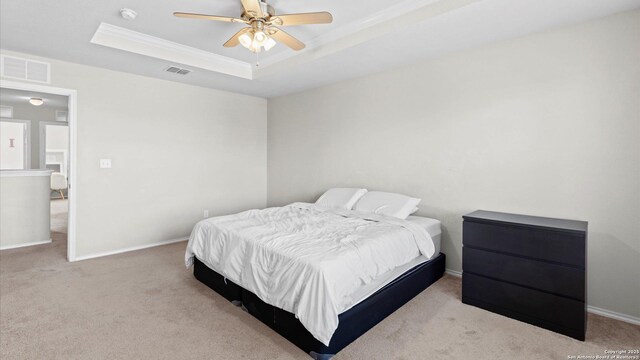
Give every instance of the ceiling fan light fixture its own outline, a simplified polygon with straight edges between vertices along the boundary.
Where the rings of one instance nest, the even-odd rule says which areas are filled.
[[[257,30],[254,35],[254,41],[256,41],[259,45],[263,45],[263,44],[267,39],[267,35],[261,30]]]
[[[277,44],[275,40],[273,38],[269,37],[267,37],[267,40],[263,42],[263,46],[265,50],[265,51],[269,51],[272,48]]]
[[[238,37],[238,41],[241,45],[249,50],[254,53],[260,53],[264,48],[264,51],[268,51],[276,45],[276,42],[273,38],[263,31],[258,29],[252,29],[245,32]]]
[[[241,35],[238,39],[241,45],[246,48],[248,49],[252,44],[253,40],[251,31],[248,31]]]
[[[222,45],[230,49],[240,44],[252,52],[257,53],[270,50],[278,41],[297,52],[305,48],[305,44],[278,27],[312,24],[327,24],[333,21],[332,15],[327,12],[318,12],[277,15],[273,7],[267,4],[267,0],[241,0],[242,10],[240,17],[221,16],[186,12],[173,12],[174,16],[182,18],[200,19],[236,23],[243,23],[249,26],[237,32]]]
[[[254,37],[254,40],[248,49],[253,52],[256,53],[262,52],[261,51],[261,45],[256,42]]]

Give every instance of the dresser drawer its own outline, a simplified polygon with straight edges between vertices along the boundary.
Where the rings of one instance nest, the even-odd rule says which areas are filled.
[[[486,308],[491,311],[497,312],[510,317],[567,334],[571,336],[584,338],[585,320],[585,304],[582,302],[494,280],[465,272],[463,276],[463,289],[462,294],[463,302]]]
[[[526,227],[520,227],[516,225],[481,223],[465,220],[463,224],[463,242],[464,246],[497,251],[507,253],[579,267],[585,269],[585,243],[584,234]]]
[[[573,298],[584,302],[585,292],[585,272],[581,269],[509,255],[471,248],[463,247],[463,273],[471,273],[513,283],[548,292]]]

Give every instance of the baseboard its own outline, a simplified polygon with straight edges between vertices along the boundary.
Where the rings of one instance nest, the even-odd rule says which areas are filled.
[[[179,238],[148,244],[120,249],[109,251],[95,253],[81,256],[77,256],[73,261],[78,261],[91,259],[113,255],[118,254],[134,251],[141,250],[153,247],[171,244],[188,240],[189,236]]]
[[[445,273],[446,273],[453,276],[458,277],[462,277],[462,273],[463,272],[450,269],[445,269]]]
[[[640,325],[640,318],[625,314],[624,314],[609,310],[588,305],[587,306],[587,312],[591,313],[605,317],[610,318],[637,325]],[[462,277],[462,272],[450,269],[446,269],[445,272],[450,275],[457,277]]]
[[[52,239],[47,239],[49,240],[25,243],[0,247],[0,251],[2,250],[6,250],[31,246],[46,244],[52,243]]]
[[[587,311],[594,314],[630,323],[636,325],[640,325],[640,318],[629,315],[616,312],[609,310],[596,307],[588,305],[587,307]]]

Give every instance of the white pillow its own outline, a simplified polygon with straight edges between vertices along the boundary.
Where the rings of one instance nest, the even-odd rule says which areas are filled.
[[[334,208],[351,210],[353,206],[367,191],[366,189],[352,188],[333,188],[326,191],[316,202],[317,205]]]
[[[356,204],[354,210],[359,211],[386,215],[402,219],[406,219],[411,214],[418,210],[417,206],[422,199],[414,198],[399,194],[375,191],[372,191],[365,194]]]

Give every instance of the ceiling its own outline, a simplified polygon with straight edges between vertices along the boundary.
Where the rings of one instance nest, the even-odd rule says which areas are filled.
[[[11,105],[16,104],[29,104],[29,99],[33,97],[44,99],[44,104],[40,107],[54,107],[58,109],[66,109],[68,106],[68,100],[67,96],[49,94],[29,91],[17,90],[4,88],[0,88],[0,104],[4,105],[7,104]]]
[[[172,11],[197,12],[227,16],[239,16],[241,11],[240,0],[184,0],[180,1],[124,0],[95,1],[77,0],[54,1],[40,0],[0,1],[0,48],[158,78],[263,97],[273,97],[443,56],[458,51],[640,7],[640,0],[390,0],[344,1],[273,0],[269,2],[279,14],[300,12],[329,11],[335,16],[333,24],[287,27],[287,31],[307,44],[307,48],[297,53],[279,44],[267,53],[260,53],[260,67],[255,68],[256,56],[242,47],[225,48],[221,45],[243,25],[172,17]],[[151,36],[192,48],[202,53],[250,67],[248,79],[230,75],[209,66],[200,67],[91,43],[92,38],[102,23]],[[169,65],[181,65],[194,71],[185,76],[162,72]],[[138,18],[132,22],[119,17],[119,8],[128,7],[138,12]]]

